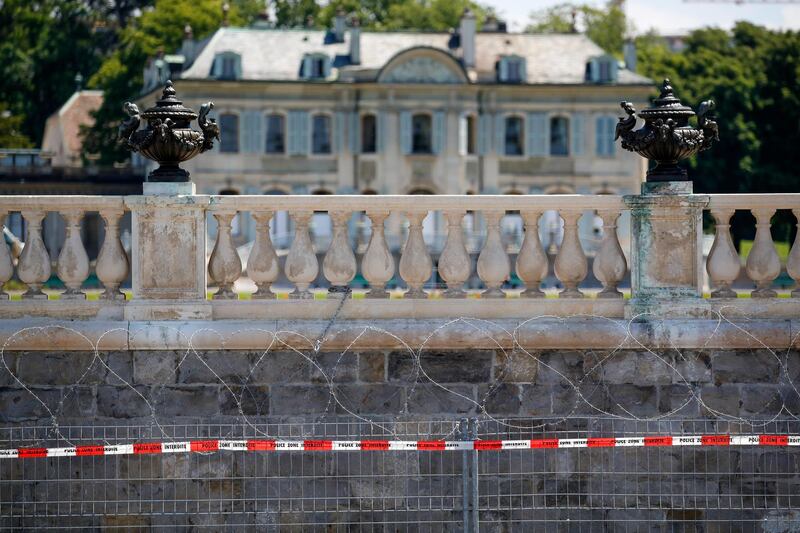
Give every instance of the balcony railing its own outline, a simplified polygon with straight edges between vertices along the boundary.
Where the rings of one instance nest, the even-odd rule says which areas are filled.
[[[0,317],[34,316],[151,318],[159,315],[159,309],[190,304],[207,311],[174,314],[179,317],[242,318],[326,318],[358,277],[363,287],[342,310],[343,316],[370,318],[473,316],[521,318],[539,313],[558,315],[590,314],[621,318],[633,302],[651,303],[653,292],[675,283],[682,288],[671,301],[677,307],[694,307],[696,311],[730,309],[751,316],[800,317],[800,291],[777,291],[773,282],[785,271],[795,283],[800,279],[800,246],[796,241],[783,265],[770,235],[770,220],[777,210],[791,210],[800,220],[800,194],[774,195],[698,195],[698,216],[706,209],[716,222],[716,237],[704,266],[701,235],[687,247],[682,236],[673,245],[651,244],[642,235],[663,223],[669,235],[669,224],[684,225],[682,207],[644,208],[635,202],[645,197],[562,195],[492,196],[184,196],[176,197],[0,196],[0,218],[17,211],[25,221],[24,249],[17,260],[6,243],[0,243],[0,280],[14,297],[0,306]],[[755,219],[755,239],[744,264],[734,247],[728,224],[735,210],[750,211]],[[94,266],[89,260],[80,232],[82,218],[94,211],[105,221],[105,236]],[[47,212],[58,212],[65,222],[66,237],[57,258],[50,256],[43,242],[41,223]],[[255,238],[246,263],[242,261],[232,230],[235,216],[247,213],[255,222]],[[442,249],[432,254],[423,234],[423,219],[434,211],[440,213],[448,228]],[[540,220],[547,211],[556,211],[563,222],[563,237],[555,250],[546,250],[539,233]],[[270,236],[270,223],[280,213],[293,221],[293,238],[286,254],[276,250]],[[332,235],[327,250],[315,250],[309,226],[314,213],[328,213],[332,221]],[[501,239],[501,219],[506,216],[520,216],[525,226],[522,246],[510,252]],[[578,233],[582,216],[602,219],[602,239],[597,249],[588,255]],[[466,216],[481,216],[485,227],[477,257],[471,257],[464,231]],[[366,247],[353,244],[347,225],[354,215],[368,218],[371,231]],[[126,254],[120,239],[120,221],[127,210],[134,213],[131,258]],[[691,277],[694,263],[707,268],[710,295],[703,292],[702,278],[695,298],[686,297],[698,283]],[[384,224],[391,216],[393,231],[402,227],[403,245],[398,254],[391,251]],[[640,217],[631,227],[641,235],[621,235],[617,225],[621,217]],[[105,292],[87,299],[86,284],[92,270]],[[217,231],[206,252],[207,222],[214,218]],[[658,263],[655,282],[638,271]],[[56,276],[65,288],[43,292]],[[542,281],[553,275],[556,287],[542,291]],[[145,314],[127,313],[140,303],[150,306]],[[636,280],[631,289],[620,287],[631,273]],[[131,279],[132,286],[123,298],[119,288]],[[465,287],[477,275],[481,289]],[[621,242],[635,246],[626,258]],[[431,275],[442,281],[429,291]],[[329,289],[328,302],[314,300]]]

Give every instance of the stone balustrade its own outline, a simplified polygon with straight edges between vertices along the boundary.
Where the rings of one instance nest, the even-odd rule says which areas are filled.
[[[669,294],[694,314],[727,306],[769,317],[800,314],[800,288],[779,299],[773,283],[783,270],[796,282],[800,281],[800,241],[796,240],[783,266],[770,234],[770,218],[779,210],[789,210],[800,220],[800,194],[779,195],[694,195],[691,206],[666,203],[652,207],[648,196],[578,195],[470,196],[134,196],[130,197],[50,196],[0,197],[0,219],[18,212],[24,221],[23,252],[15,259],[8,245],[0,241],[0,287],[12,280],[25,292],[0,306],[0,319],[22,316],[169,318],[327,317],[358,275],[365,281],[364,298],[346,305],[345,315],[362,318],[471,316],[525,317],[541,312],[563,315],[581,313],[613,317],[632,316],[620,287],[632,268],[631,302],[652,312],[652,302]],[[692,292],[695,278],[680,271],[702,260],[701,243],[688,249],[696,260],[655,241],[648,251],[646,234],[651,226],[665,235],[693,209],[706,210],[716,224],[716,235],[706,263],[711,299],[704,299],[702,290]],[[104,237],[93,270],[104,291],[88,302],[86,284],[92,266],[81,236],[81,223],[87,213],[98,213],[104,224]],[[730,220],[736,210],[750,210],[755,220],[755,238],[744,265],[731,239]],[[42,237],[42,221],[48,212],[57,212],[64,222],[65,238],[57,257],[51,257]],[[275,249],[269,228],[279,214],[291,220],[294,236],[287,251]],[[434,212],[445,222],[446,239],[435,252],[423,233],[423,220]],[[314,249],[312,220],[321,213],[329,214],[333,231],[327,250]],[[255,238],[244,262],[233,230],[246,215],[255,225]],[[501,228],[505,217],[518,217],[524,230],[517,248],[504,243]],[[555,212],[560,220],[560,242],[539,236],[543,214]],[[132,246],[130,260],[120,241],[120,222],[127,210],[132,214]],[[596,244],[588,250],[581,233],[582,219],[599,228]],[[352,238],[354,218],[371,229],[361,248]],[[619,235],[618,220],[632,216],[635,235]],[[479,248],[468,249],[467,227],[479,227]],[[388,233],[399,231],[402,247],[394,251]],[[130,280],[132,285],[127,301],[119,288]],[[668,280],[690,280],[672,291]],[[640,271],[653,266],[659,269],[650,279]],[[328,302],[313,299],[329,288]],[[753,284],[752,292],[743,288],[744,274]],[[212,241],[206,246],[207,225],[211,220]],[[626,254],[623,245],[632,242],[635,249]],[[543,290],[544,279],[550,279],[550,288]]]
[[[123,197],[103,196],[0,196],[0,220],[4,223],[9,213],[18,212],[23,217],[25,229],[23,237],[24,246],[16,264],[17,279],[27,286],[22,299],[46,299],[47,295],[41,291],[54,272],[67,289],[60,294],[60,299],[85,299],[81,289],[90,274],[90,261],[81,236],[81,221],[88,212],[98,212],[104,223],[104,239],[96,260],[95,273],[104,288],[102,298],[110,300],[123,299],[120,286],[129,276],[129,261],[120,240],[120,221],[126,209]],[[66,231],[65,240],[57,257],[50,257],[42,236],[42,222],[48,212],[56,212],[64,219]],[[12,279],[15,269],[11,252],[6,242],[2,241],[0,245],[0,288]],[[7,298],[5,294],[0,293],[0,298]]]
[[[743,271],[754,286],[750,293],[751,298],[774,298],[778,295],[772,287],[773,283],[782,271],[782,264],[774,243],[771,231],[771,220],[778,210],[792,211],[798,224],[800,221],[800,194],[721,194],[711,196],[708,208],[716,227],[714,242],[707,259],[706,266],[710,281],[712,298],[734,298],[738,295],[732,288],[733,283],[739,279]],[[744,265],[734,245],[730,231],[730,221],[736,211],[749,211],[754,219],[755,225],[755,236]],[[796,283],[800,283],[800,232],[792,246],[785,265],[786,272]],[[796,288],[790,294],[794,297],[800,297],[800,289]]]
[[[220,196],[211,198],[208,210],[218,222],[218,229],[208,268],[211,283],[220,287],[214,298],[232,298],[231,287],[244,274],[259,286],[255,298],[271,297],[267,287],[280,278],[277,256],[270,239],[267,225],[275,212],[286,211],[294,222],[295,235],[284,264],[284,275],[294,285],[290,298],[310,299],[309,288],[321,272],[330,287],[346,288],[359,272],[369,284],[368,298],[388,298],[384,286],[395,277],[406,286],[405,299],[428,299],[431,295],[424,288],[434,272],[434,260],[422,232],[423,219],[432,212],[441,212],[447,221],[447,238],[435,265],[446,286],[442,292],[446,298],[465,298],[464,286],[472,274],[471,259],[464,240],[464,219],[467,213],[482,215],[486,228],[482,246],[478,252],[475,272],[485,288],[481,298],[504,298],[514,292],[502,289],[514,272],[525,285],[522,298],[545,296],[539,286],[549,271],[548,257],[539,238],[539,220],[545,211],[557,211],[563,222],[563,239],[553,260],[554,274],[563,287],[558,298],[583,298],[586,294],[579,288],[588,275],[588,261],[579,239],[578,220],[597,212],[603,221],[603,241],[594,258],[593,273],[603,286],[600,296],[604,298],[623,298],[617,286],[627,273],[627,264],[617,235],[616,221],[625,208],[620,196],[450,196]],[[256,222],[256,239],[245,271],[231,236],[231,222],[236,213],[250,213]],[[309,223],[313,213],[327,212],[332,219],[333,231],[331,243],[320,264],[309,236]],[[500,220],[509,213],[519,213],[525,224],[525,239],[513,262],[501,239]],[[347,224],[354,214],[362,213],[370,220],[372,232],[367,249],[359,260],[348,238]],[[407,236],[397,263],[387,244],[384,225],[391,215],[407,223]]]

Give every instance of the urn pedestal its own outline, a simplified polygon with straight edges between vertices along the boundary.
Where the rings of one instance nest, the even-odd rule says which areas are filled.
[[[645,320],[667,316],[686,316],[680,305],[695,310],[702,307],[697,300],[703,297],[704,266],[702,248],[702,213],[709,201],[709,196],[692,194],[692,183],[687,181],[642,183],[642,194],[625,196],[625,202],[631,213],[631,285],[632,297],[627,308],[627,318],[641,317]],[[684,306],[687,299],[693,300],[690,306]]]

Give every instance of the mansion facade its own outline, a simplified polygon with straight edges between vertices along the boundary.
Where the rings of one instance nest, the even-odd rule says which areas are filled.
[[[143,109],[152,105],[166,80],[171,78],[183,103],[195,109],[212,100],[222,138],[213,151],[184,164],[201,194],[416,194],[637,193],[645,171],[644,160],[615,146],[614,136],[621,99],[645,108],[653,86],[650,80],[626,69],[583,34],[514,34],[503,31],[477,31],[475,17],[466,11],[457,30],[449,33],[411,32],[367,32],[337,16],[332,30],[280,29],[257,25],[250,28],[222,27],[204,41],[194,41],[189,27],[180,53],[151,59],[145,71],[145,89],[137,103]]]

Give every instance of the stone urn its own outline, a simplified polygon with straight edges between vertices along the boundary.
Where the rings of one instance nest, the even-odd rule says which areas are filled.
[[[124,108],[129,117],[119,128],[119,140],[125,146],[149,159],[159,163],[159,167],[148,175],[147,182],[189,182],[189,172],[180,168],[180,164],[213,147],[213,139],[219,140],[219,128],[215,121],[207,116],[215,105],[211,102],[202,105],[199,114],[183,105],[182,101],[177,99],[176,92],[171,81],[167,81],[161,97],[154,106],[141,113],[136,105],[129,102],[125,103]],[[191,129],[190,123],[197,118],[201,131]],[[139,130],[141,119],[148,121],[148,128]]]
[[[717,123],[711,113],[715,107],[714,100],[708,100],[701,103],[696,113],[674,96],[669,79],[665,79],[662,85],[660,96],[654,101],[652,106],[637,113],[631,102],[621,102],[622,109],[627,113],[627,117],[620,118],[616,128],[615,140],[621,138],[623,149],[634,152],[656,163],[654,167],[647,171],[646,182],[689,181],[687,171],[679,166],[679,162],[711,147],[714,140],[719,140]],[[634,130],[638,116],[644,120],[644,126],[638,130]],[[689,125],[689,119],[696,115],[698,128]]]

